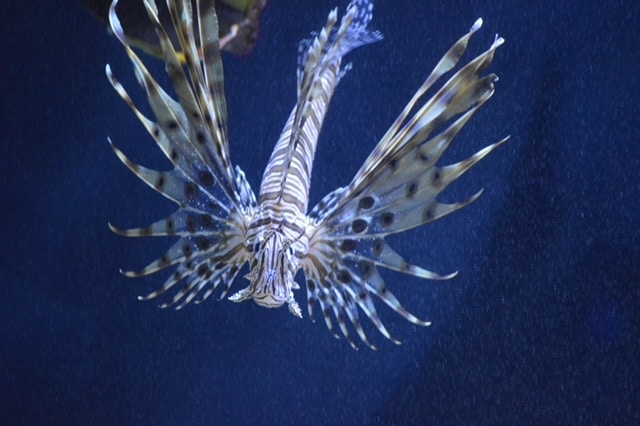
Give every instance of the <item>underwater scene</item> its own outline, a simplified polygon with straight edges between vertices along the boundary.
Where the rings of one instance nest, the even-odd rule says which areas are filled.
[[[4,2],[1,6],[5,58],[1,96],[4,137],[0,146],[1,200],[4,234],[0,259],[0,423],[10,425],[209,425],[621,424],[640,423],[640,123],[640,52],[640,5],[628,0],[604,6],[586,2],[540,2],[373,0],[268,1],[264,0],[69,0],[58,2]]]

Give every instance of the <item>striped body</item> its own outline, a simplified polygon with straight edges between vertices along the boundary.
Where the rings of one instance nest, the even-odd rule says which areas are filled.
[[[257,243],[256,256],[251,265],[250,286],[230,298],[235,302],[253,298],[255,302],[264,307],[278,307],[287,302],[293,315],[302,316],[291,290],[299,288],[294,279],[301,260],[308,257],[308,231],[310,227],[306,216],[312,167],[319,134],[332,96],[341,76],[342,56],[357,46],[379,39],[378,35],[365,30],[370,14],[357,16],[358,7],[351,7],[337,28],[337,14],[335,10],[329,15],[327,23],[318,36],[309,46],[299,64],[297,93],[298,101],[287,121],[264,172],[258,200],[259,208],[250,225],[247,241]]]
[[[228,297],[235,302],[251,299],[265,308],[287,305],[294,316],[303,316],[295,297],[297,271],[303,269],[306,278],[308,314],[318,305],[328,329],[338,338],[333,321],[355,349],[347,323],[365,344],[372,348],[358,316],[363,312],[379,332],[398,344],[379,319],[372,295],[414,324],[430,325],[409,313],[388,289],[377,269],[381,267],[428,279],[449,279],[456,274],[440,275],[410,264],[386,244],[385,237],[438,219],[476,200],[481,191],[464,201],[451,204],[440,203],[435,199],[448,185],[506,140],[490,145],[459,163],[439,167],[436,163],[470,117],[492,96],[496,75],[481,75],[504,40],[497,37],[491,47],[459,69],[433,96],[424,96],[439,78],[456,66],[472,34],[481,27],[481,19],[448,51],[403,110],[350,183],[329,194],[308,212],[310,178],[319,134],[334,91],[349,67],[343,67],[343,57],[354,48],[380,40],[382,35],[368,29],[373,7],[370,0],[353,0],[340,21],[336,10],[331,12],[324,28],[312,39],[301,42],[297,74],[297,100],[266,167],[257,200],[239,167],[233,168],[229,151],[224,83],[215,9],[190,0],[166,0],[180,45],[174,48],[158,17],[154,0],[145,1],[148,15],[157,32],[177,102],[161,88],[132,49],[115,13],[116,0],[110,10],[110,25],[132,61],[137,78],[146,93],[155,121],[143,116],[107,66],[107,76],[120,96],[128,103],[174,167],[168,172],[153,171],[130,161],[116,146],[112,147],[122,162],[148,185],[180,206],[176,213],[147,227],[124,230],[110,226],[115,232],[128,236],[178,236],[178,241],[161,257],[139,271],[125,272],[127,276],[147,275],[177,264],[174,271],[159,289],[140,299],[152,299],[183,283],[170,302],[160,305],[181,308],[191,302],[200,303],[220,288],[220,299],[225,298],[242,266],[247,264],[249,285]],[[179,50],[187,66],[180,64]]]

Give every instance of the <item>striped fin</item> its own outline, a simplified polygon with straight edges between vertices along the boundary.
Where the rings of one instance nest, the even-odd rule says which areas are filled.
[[[210,182],[209,178],[203,180],[201,175],[198,181],[193,181],[177,169],[170,171],[163,172],[150,169],[134,163],[130,160],[116,147],[111,143],[112,148],[118,157],[135,175],[152,188],[177,204],[183,206],[187,206],[194,210],[204,213],[210,213],[216,215],[217,218],[228,217],[229,213],[229,209],[218,200],[206,192],[206,188]]]
[[[173,288],[181,282],[185,282],[182,288],[176,292],[171,300],[160,305],[161,308],[174,307],[179,310],[191,302],[200,303],[205,300],[222,285],[224,287],[219,299],[223,299],[226,295],[231,284],[239,271],[239,267],[223,263],[215,263],[211,261],[197,263],[197,266],[187,263],[181,264],[167,279],[160,288],[144,296],[139,296],[139,300],[149,300],[157,298]]]
[[[228,142],[226,132],[226,114],[226,107],[216,107],[224,112],[214,117],[207,108],[207,104],[226,105],[222,91],[217,91],[211,95],[223,98],[214,100],[205,100],[210,95],[202,91],[202,86],[207,84],[198,65],[191,69],[191,86],[164,29],[161,26],[155,13],[155,2],[145,2],[149,15],[157,30],[165,56],[166,67],[180,102],[176,102],[161,88],[129,45],[115,12],[116,1],[112,6],[110,12],[111,25],[114,33],[120,41],[131,60],[139,82],[145,90],[150,105],[157,119],[157,123],[150,121],[139,112],[127,94],[107,67],[107,74],[113,86],[120,95],[131,107],[153,137],[169,160],[186,174],[192,177],[208,173],[207,180],[213,180],[218,186],[216,198],[225,198],[237,206],[239,203],[234,174],[228,158]],[[184,17],[184,21],[179,21],[179,33],[190,32],[193,40],[191,20]],[[185,49],[186,58],[191,58],[190,53]],[[180,12],[171,7],[172,14]],[[188,60],[187,63],[193,64],[193,60]],[[218,54],[217,62],[221,62]]]
[[[394,338],[384,325],[377,312],[372,296],[376,296],[396,312],[412,323],[427,326],[431,324],[416,317],[405,309],[385,284],[374,263],[368,260],[354,259],[346,257],[337,262],[332,253],[336,250],[332,246],[322,244],[316,249],[323,254],[316,257],[317,267],[305,269],[305,274],[307,278],[307,300],[309,315],[313,320],[314,312],[314,306],[318,304],[326,325],[335,338],[340,338],[334,329],[332,317],[337,322],[342,333],[354,349],[358,348],[351,338],[345,319],[348,318],[361,340],[372,349],[377,349],[374,345],[370,343],[363,329],[359,317],[358,306],[381,334],[396,344],[401,344],[398,340]],[[322,265],[332,265],[327,268]]]
[[[196,21],[194,29],[191,0],[168,1],[171,18],[187,66],[181,65],[178,55],[157,15],[156,3],[152,0],[145,0],[144,5],[158,36],[168,74],[177,97],[177,102],[160,86],[131,47],[115,12],[118,0],[111,4],[109,17],[112,30],[123,46],[132,63],[137,80],[146,93],[155,121],[143,115],[107,66],[107,77],[118,94],[130,107],[174,167],[167,171],[156,171],[134,163],[109,140],[118,158],[141,180],[179,206],[173,214],[148,226],[124,230],[109,224],[113,232],[130,237],[167,236],[180,237],[164,255],[137,271],[122,271],[126,276],[137,277],[152,274],[172,266],[177,267],[161,288],[142,298],[153,299],[183,282],[183,288],[176,293],[171,301],[162,305],[180,308],[192,301],[204,300],[217,288],[223,287],[222,298],[226,295],[239,269],[248,259],[245,243],[245,230],[256,204],[255,197],[241,170],[233,167],[230,160],[226,125],[227,115],[215,11],[211,2],[205,11],[199,1],[195,2]],[[205,40],[204,46],[198,46],[195,39]],[[203,55],[202,65],[199,58],[199,50]]]
[[[467,159],[451,165],[437,166],[439,160],[454,138],[473,115],[493,94],[496,75],[481,75],[491,62],[495,51],[504,41],[497,37],[491,47],[462,67],[432,96],[422,99],[437,80],[456,65],[466,49],[469,38],[480,28],[482,21],[478,20],[467,34],[457,41],[441,60],[387,132],[349,185],[326,196],[309,214],[314,226],[310,239],[309,254],[303,265],[307,278],[309,311],[318,301],[328,327],[332,330],[332,317],[336,320],[344,336],[351,341],[344,319],[349,318],[362,342],[372,347],[364,334],[357,316],[358,306],[385,337],[399,344],[384,327],[377,315],[371,297],[372,293],[409,322],[420,325],[431,324],[410,314],[387,288],[377,268],[382,267],[426,279],[436,280],[449,279],[457,274],[440,275],[409,263],[385,242],[384,237],[433,221],[464,207],[478,198],[482,191],[461,202],[448,204],[435,200],[446,187],[504,142],[506,138],[482,149]]]
[[[168,217],[160,220],[148,226],[144,227],[124,230],[109,224],[111,230],[116,233],[123,236],[132,237],[169,236],[182,236],[180,237],[207,235],[224,231],[226,222],[207,213],[202,213],[189,210],[184,208],[180,208]]]

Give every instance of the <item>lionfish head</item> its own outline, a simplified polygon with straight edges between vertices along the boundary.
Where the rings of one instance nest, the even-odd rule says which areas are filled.
[[[233,295],[229,299],[236,302],[243,301],[252,298],[258,305],[269,308],[275,308],[280,307],[286,303],[293,314],[298,317],[302,317],[300,309],[293,295],[293,290],[299,289],[299,285],[294,280],[297,264],[290,241],[281,231],[275,231],[269,233],[253,246],[254,260],[251,265],[251,272],[245,276],[251,283],[249,286]]]

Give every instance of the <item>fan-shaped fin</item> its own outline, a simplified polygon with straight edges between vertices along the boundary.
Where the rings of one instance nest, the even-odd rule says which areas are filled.
[[[219,201],[206,192],[201,190],[202,187],[177,169],[163,172],[150,169],[134,163],[129,159],[114,145],[110,141],[112,148],[120,160],[139,178],[149,186],[167,198],[182,206],[187,206],[192,209],[200,212],[216,215],[216,217],[227,217],[229,213],[228,209]]]
[[[349,318],[361,340],[371,347],[361,328],[356,307],[360,308],[384,336],[398,343],[385,328],[377,313],[370,294],[375,295],[394,311],[412,323],[425,326],[430,324],[408,312],[387,287],[377,268],[383,267],[421,278],[436,280],[449,279],[457,274],[440,275],[409,263],[384,241],[384,237],[436,220],[471,203],[481,195],[482,189],[464,201],[448,204],[437,201],[437,196],[450,184],[504,142],[506,138],[482,149],[466,159],[454,164],[438,166],[438,162],[454,138],[471,117],[493,94],[496,75],[480,75],[489,65],[497,48],[504,42],[497,36],[491,47],[463,66],[430,97],[424,99],[425,94],[439,78],[455,66],[464,52],[470,37],[482,24],[479,19],[467,34],[457,41],[441,60],[384,136],[348,186],[329,193],[310,213],[309,252],[303,263],[308,289],[308,307],[311,316],[315,301],[319,303],[327,326],[335,334],[331,317],[336,320],[343,335],[351,342],[345,318]]]

